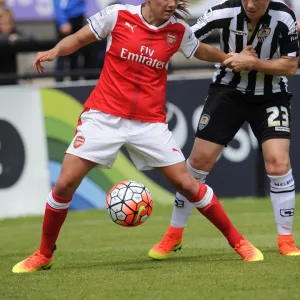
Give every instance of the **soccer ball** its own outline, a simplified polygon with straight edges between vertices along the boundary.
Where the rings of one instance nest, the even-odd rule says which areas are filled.
[[[122,181],[116,184],[111,188],[106,197],[106,208],[112,220],[116,223],[123,226],[138,226],[144,223],[148,219],[152,212],[153,207],[153,203],[151,195],[149,191],[143,184],[133,181],[127,180],[129,181]]]

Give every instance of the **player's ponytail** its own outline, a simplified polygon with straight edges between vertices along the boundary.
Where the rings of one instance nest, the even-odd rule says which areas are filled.
[[[174,15],[176,18],[185,20],[189,15],[190,17],[190,14],[187,8],[188,1],[186,0],[179,0],[177,8],[174,14]]]

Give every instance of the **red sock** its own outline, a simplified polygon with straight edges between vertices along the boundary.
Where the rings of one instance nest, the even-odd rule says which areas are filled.
[[[210,204],[203,208],[197,208],[201,214],[205,216],[213,225],[219,229],[228,241],[231,247],[235,247],[235,245],[245,238],[239,233],[230,220],[227,215],[218,199],[214,194],[212,200]]]
[[[190,202],[193,203],[200,201],[205,195],[207,190],[207,186],[205,184],[201,183],[199,183],[199,188],[197,194],[193,197],[187,200]]]
[[[197,208],[201,214],[205,216],[211,223],[221,231],[228,241],[231,247],[233,247],[242,240],[244,239],[242,235],[238,232],[228,217],[221,204],[215,194],[214,194],[211,202],[206,207],[202,208]],[[200,183],[199,186],[199,190],[197,194],[191,199],[188,200],[191,202],[197,202],[203,198],[207,190],[207,186]]]
[[[46,206],[42,230],[42,238],[40,246],[40,253],[47,257],[51,257],[53,252],[54,246],[58,237],[61,228],[66,218],[68,212],[68,208],[62,209],[58,209],[52,208],[47,202]],[[59,203],[67,203],[72,200],[63,199],[57,196],[52,192],[52,196],[55,201]]]

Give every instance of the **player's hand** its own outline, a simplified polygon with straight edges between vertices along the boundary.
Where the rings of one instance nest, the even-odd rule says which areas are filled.
[[[222,64],[222,66],[230,68],[234,71],[237,72],[239,72],[243,70],[251,70],[255,62],[256,58],[250,55],[240,54],[237,54],[233,55],[229,58],[225,60]]]
[[[42,52],[38,52],[34,60],[33,59],[32,65],[33,69],[35,66],[39,74],[44,72],[44,68],[41,63],[47,61],[53,61],[57,56],[56,50],[52,49],[51,50]]]
[[[245,55],[249,55],[254,57],[258,57],[257,53],[256,52],[251,45],[249,45],[245,47],[240,53]]]
[[[240,52],[240,54],[253,56],[254,57],[258,57],[257,53],[256,52],[251,45],[247,46]],[[234,56],[238,53],[232,52],[228,53],[227,55],[230,57]]]
[[[70,23],[66,23],[62,25],[59,28],[60,33],[65,36],[69,35],[72,31],[72,27]]]

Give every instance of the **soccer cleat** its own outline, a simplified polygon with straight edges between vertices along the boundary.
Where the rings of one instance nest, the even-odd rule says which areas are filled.
[[[245,261],[251,262],[262,261],[264,260],[264,257],[261,251],[252,245],[249,241],[245,240],[241,240],[238,244],[235,245],[234,249],[242,258]]]
[[[54,251],[56,250],[56,246],[55,246],[51,257],[49,258],[48,258],[39,252],[41,251],[39,249],[26,259],[18,263],[13,267],[12,272],[15,273],[26,273],[35,272],[41,270],[47,270],[51,268],[53,263],[54,255]]]
[[[156,260],[164,260],[167,258],[171,251],[174,251],[181,250],[183,244],[182,239],[183,228],[175,228],[171,226],[170,226],[167,233],[164,235],[160,242],[155,245],[148,253],[149,258]]]
[[[278,243],[280,254],[287,256],[300,256],[300,251],[295,245],[292,235],[278,235]]]

